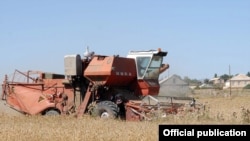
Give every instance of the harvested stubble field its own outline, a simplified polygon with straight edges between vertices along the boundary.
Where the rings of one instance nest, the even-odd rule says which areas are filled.
[[[97,141],[101,140],[106,141],[115,141],[119,140],[126,141],[154,141],[158,140],[158,125],[161,124],[250,124],[250,91],[232,91],[230,96],[228,91],[202,90],[196,90],[190,95],[196,98],[198,102],[205,104],[205,109],[198,112],[183,112],[176,115],[169,115],[165,118],[155,119],[152,121],[130,122],[119,120],[104,120],[86,115],[78,119],[73,116],[58,116],[54,117],[38,116],[15,116],[2,113],[0,116],[0,139],[6,141],[12,141],[16,140],[21,141],[41,141],[45,140],[62,141]]]

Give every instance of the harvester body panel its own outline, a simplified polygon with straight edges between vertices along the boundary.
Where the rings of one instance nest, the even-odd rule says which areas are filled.
[[[64,80],[64,75],[52,74],[50,73],[38,72],[36,78],[34,78],[29,75],[33,71],[24,72],[26,73],[16,70],[13,77],[11,81],[6,78],[3,85],[3,90],[2,99],[6,99],[7,104],[12,108],[16,109],[16,110],[26,114],[32,115],[41,114],[49,109],[57,109],[59,113],[63,113],[65,108],[69,109],[74,106],[74,96],[73,92],[72,87],[63,84]],[[16,81],[15,77],[21,79],[19,78],[23,77],[23,79]],[[61,104],[64,103],[64,106]]]
[[[128,86],[135,81],[137,77],[136,74],[136,69],[134,60],[132,59],[125,58],[112,56],[94,56],[87,67],[84,72],[84,76],[93,83],[98,84],[100,84],[106,86]]]
[[[48,101],[46,96],[43,94],[42,94],[40,90],[41,86],[37,86],[28,84],[16,84],[18,85],[13,85],[11,86],[12,92],[7,98],[7,103],[15,109],[22,112],[27,113],[31,115],[34,115],[39,113],[45,109],[49,108],[50,107],[54,107],[54,104]]]

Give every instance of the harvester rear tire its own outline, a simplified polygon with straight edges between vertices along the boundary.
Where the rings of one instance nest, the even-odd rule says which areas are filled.
[[[61,114],[56,110],[49,110],[45,112],[45,116],[56,116]]]
[[[98,116],[104,119],[114,119],[118,117],[119,109],[118,107],[114,102],[110,101],[102,101],[98,103],[97,103],[93,110],[92,115],[93,116]]]

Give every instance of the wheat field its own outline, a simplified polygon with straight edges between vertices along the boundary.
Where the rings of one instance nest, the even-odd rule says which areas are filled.
[[[47,140],[56,141],[116,141],[120,140],[125,141],[158,141],[158,125],[161,124],[234,124],[250,124],[250,94],[248,91],[243,93],[233,92],[232,95],[227,95],[228,92],[221,91],[211,92],[196,91],[191,94],[201,103],[205,104],[205,109],[193,112],[184,112],[173,115],[168,115],[164,118],[159,118],[149,121],[131,122],[117,119],[113,120],[105,120],[97,118],[94,118],[88,115],[78,118],[72,115],[68,116],[24,116],[26,115],[19,116],[15,116],[2,113],[0,115],[0,139],[6,141],[49,141]]]

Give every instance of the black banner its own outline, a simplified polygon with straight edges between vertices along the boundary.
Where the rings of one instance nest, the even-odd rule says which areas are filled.
[[[172,139],[184,138],[190,140],[198,140],[213,139],[217,138],[236,139],[240,139],[241,141],[248,140],[249,140],[250,134],[250,125],[159,125],[159,141],[162,141]]]

